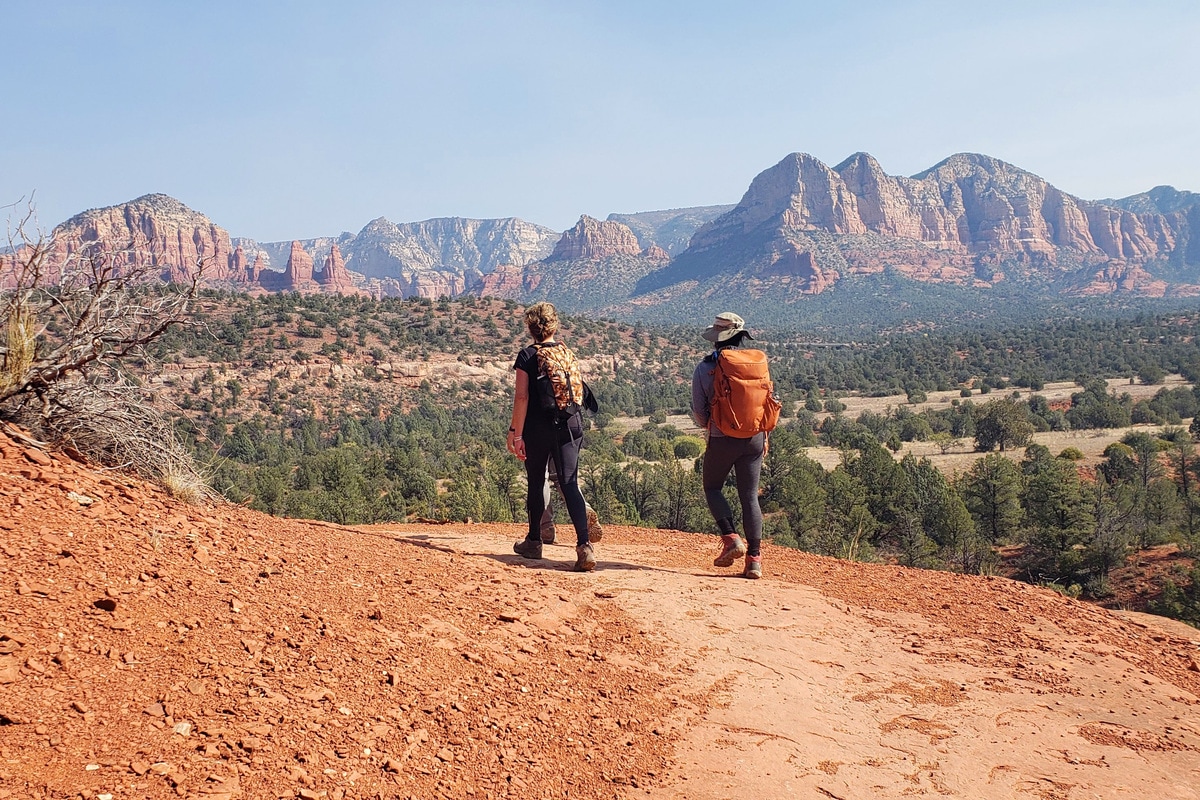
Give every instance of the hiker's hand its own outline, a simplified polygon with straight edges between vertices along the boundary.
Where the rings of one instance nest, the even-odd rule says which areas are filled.
[[[525,445],[522,437],[515,432],[509,431],[507,439],[507,449],[519,459],[523,461],[526,458]]]

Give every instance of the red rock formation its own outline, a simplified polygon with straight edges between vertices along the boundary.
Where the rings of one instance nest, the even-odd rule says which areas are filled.
[[[317,287],[313,277],[314,266],[312,257],[303,249],[299,241],[293,241],[283,280],[284,290],[295,291],[311,291]]]
[[[520,297],[525,289],[524,280],[525,267],[514,265],[502,265],[483,277],[481,282],[477,289],[477,293],[483,296],[489,296],[516,299]]]
[[[153,194],[141,197],[126,204],[88,211],[74,217],[56,228],[52,235],[51,264],[65,264],[99,247],[119,266],[148,267],[170,281],[185,281],[201,265],[205,279],[217,281],[232,280],[233,250],[228,233],[205,217],[166,195]]]
[[[641,256],[650,260],[666,262],[670,260],[670,255],[662,248],[657,245],[652,244],[641,253]]]
[[[767,224],[783,228],[801,230],[825,230],[835,233],[864,233],[867,229],[857,212],[857,199],[839,176],[823,163],[808,154],[793,154],[755,178],[740,204],[719,222],[727,221],[745,234]]]
[[[978,275],[993,283],[1004,278],[1073,278],[1078,269],[1100,268],[1087,293],[1110,291],[1157,295],[1168,290],[1139,268],[1153,260],[1164,259],[1189,240],[1193,205],[1183,205],[1169,213],[1141,212],[1082,200],[1060,191],[1037,176],[991,157],[961,153],[912,178],[888,176],[868,154],[857,153],[831,170],[811,155],[796,153],[757,176],[736,208],[696,231],[689,247],[669,266],[640,284],[639,291],[651,291],[682,281],[709,278],[751,267],[759,277],[808,268],[795,254],[812,252],[815,287],[818,273],[868,273],[891,269],[918,280],[974,284]]]
[[[249,271],[248,278],[250,283],[255,284],[259,283],[262,274],[266,267],[263,255],[260,251],[256,256],[254,261]]]
[[[818,294],[830,287],[840,277],[836,271],[827,271],[818,267],[814,254],[810,251],[803,251],[792,245],[777,253],[770,265],[757,274],[762,278],[787,278],[801,294]]]
[[[621,223],[612,221],[599,221],[584,214],[574,228],[564,233],[547,261],[554,261],[604,258],[616,255],[641,255],[641,248],[633,231],[627,226]]]
[[[314,280],[328,291],[348,292],[353,290],[353,283],[337,244],[333,244],[330,251],[325,260],[322,270],[314,275]]]
[[[1112,261],[1096,271],[1090,282],[1072,294],[1084,296],[1106,295],[1116,293],[1131,294],[1147,297],[1162,297],[1166,295],[1169,287],[1166,282],[1155,278],[1140,267],[1124,262]]]
[[[422,270],[401,276],[400,282],[404,287],[403,297],[410,297],[414,296],[435,299],[443,297],[456,297],[464,292],[466,287],[463,276],[447,272],[428,270]]]
[[[250,267],[247,263],[244,248],[239,244],[235,249],[231,261],[230,278],[237,282],[253,282],[252,271]]]

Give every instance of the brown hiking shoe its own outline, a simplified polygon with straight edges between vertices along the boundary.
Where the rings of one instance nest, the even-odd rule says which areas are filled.
[[[721,539],[722,543],[722,549],[720,553],[713,563],[716,567],[726,567],[730,566],[747,552],[746,546],[739,535],[736,533],[722,535]]]
[[[530,540],[526,539],[514,544],[513,548],[514,552],[528,559],[542,559],[542,542],[539,540]]]
[[[589,504],[586,508],[587,516],[587,530],[589,543],[596,543],[602,540],[603,534],[603,530],[597,514]]]
[[[744,578],[756,580],[762,577],[761,556],[751,556],[747,555],[745,558],[745,565],[743,573]]]
[[[543,544],[552,544],[555,542],[556,534],[556,529],[555,525],[552,521],[548,523],[542,524],[540,528],[540,539]]]
[[[585,545],[576,546],[577,560],[573,568],[574,571],[585,572],[592,571],[596,565],[593,548],[590,543]]]

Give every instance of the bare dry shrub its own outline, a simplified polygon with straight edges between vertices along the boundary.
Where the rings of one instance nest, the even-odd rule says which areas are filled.
[[[159,482],[174,496],[187,502],[216,498],[194,458],[178,438],[169,420],[151,405],[150,399],[139,386],[111,375],[112,380],[102,386],[77,379],[61,382],[53,387],[48,398],[49,415],[29,403],[10,409],[10,418],[40,438],[73,448],[89,460],[115,469],[126,470]]]
[[[6,336],[0,340],[0,418],[15,421],[44,439],[72,447],[95,462],[158,480],[184,500],[213,496],[193,458],[179,440],[168,420],[152,406],[132,374],[136,366],[147,370],[146,348],[174,325],[184,324],[198,289],[205,263],[197,263],[184,284],[164,284],[147,239],[132,241],[119,246],[103,241],[89,243],[74,253],[41,235],[28,236],[32,209],[10,231],[8,252],[0,252],[0,318],[6,326]]]

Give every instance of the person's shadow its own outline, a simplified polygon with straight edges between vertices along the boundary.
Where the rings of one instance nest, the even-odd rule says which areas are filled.
[[[402,544],[439,551],[445,553],[487,558],[509,566],[518,566],[530,569],[574,572],[574,547],[569,545],[543,545],[544,550],[548,548],[561,548],[569,560],[561,561],[548,557],[540,559],[528,559],[516,554],[501,554],[464,551],[447,544],[443,544],[437,539],[454,540],[449,536],[441,537],[429,534],[397,534],[385,537]],[[668,573],[675,571],[648,565],[597,559],[595,571],[610,570],[651,571]]]

